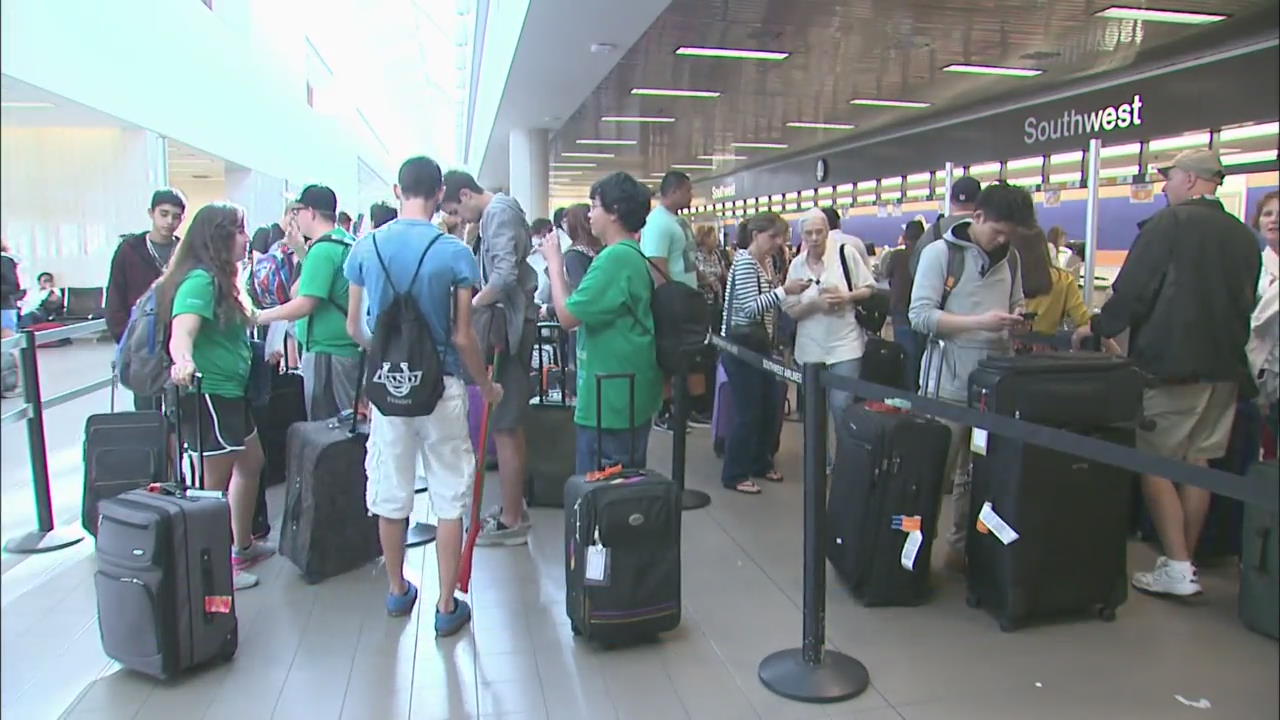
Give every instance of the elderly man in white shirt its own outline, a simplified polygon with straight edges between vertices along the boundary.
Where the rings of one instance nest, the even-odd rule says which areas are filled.
[[[811,280],[811,284],[805,292],[784,298],[782,309],[798,322],[794,356],[799,363],[825,363],[832,373],[855,378],[859,376],[866,341],[865,332],[856,320],[855,304],[871,296],[876,282],[862,257],[848,244],[831,240],[827,216],[816,207],[801,218],[802,250],[790,265],[788,279]],[[833,388],[829,391],[828,402],[832,416],[838,418],[851,399],[850,394]]]

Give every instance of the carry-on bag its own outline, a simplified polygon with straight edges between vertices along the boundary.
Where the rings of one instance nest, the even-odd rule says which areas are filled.
[[[307,421],[303,376],[295,368],[282,372],[271,373],[269,397],[264,406],[253,408],[255,420],[264,453],[265,462],[261,480],[270,486],[282,483],[286,480],[287,456],[286,447],[289,428],[296,423]]]
[[[565,483],[575,470],[576,440],[574,417],[574,406],[566,402],[566,392],[548,395],[546,383],[538,382],[536,397],[530,401],[529,420],[525,426],[529,475],[526,487],[526,498],[529,505],[559,507],[563,503]],[[558,349],[562,341],[560,325],[541,323],[538,326],[539,342]],[[535,371],[541,379],[548,376],[544,353],[535,352]]]
[[[130,669],[165,679],[212,660],[230,660],[239,645],[232,576],[230,513],[225,493],[190,488],[178,470],[175,483],[134,490],[100,501],[95,575],[99,628],[105,654]],[[200,486],[204,487],[202,426],[201,414],[197,414],[194,462]],[[199,398],[201,381],[197,375],[195,390]],[[181,447],[181,417],[176,418]],[[175,416],[181,413],[175,401]]]
[[[1241,584],[1239,595],[1239,614],[1244,625],[1253,631],[1275,638],[1280,638],[1280,538],[1280,523],[1275,510],[1264,510],[1254,505],[1246,505],[1244,509],[1244,527],[1242,535]],[[1256,483],[1276,483],[1280,470],[1275,461],[1256,464],[1249,477]]]
[[[1127,599],[1126,545],[1131,499],[1129,472],[1055,449],[990,435],[976,427],[971,438],[972,484],[967,543],[968,603],[986,608],[1007,632],[1037,618],[1094,611],[1104,620],[1114,619],[1116,609]],[[1142,377],[1127,359],[1093,353],[1050,353],[985,359],[969,378],[970,407],[1056,427],[1131,447],[1141,412]]]
[[[368,428],[353,407],[350,417],[293,424],[287,434],[287,489],[278,550],[301,571],[306,582],[313,583],[353,570],[381,556],[377,518],[368,514],[365,495],[366,483],[365,463]],[[362,368],[355,392],[358,399],[364,374]]]
[[[90,535],[96,535],[99,518],[99,504],[102,500],[155,483],[164,483],[169,476],[169,453],[167,421],[160,410],[115,412],[116,376],[113,371],[110,398],[110,413],[90,415],[85,422],[83,453],[84,478],[82,500],[82,525]]]
[[[646,640],[678,626],[681,614],[681,492],[669,477],[653,470],[615,467],[570,477],[564,488],[567,612],[574,634],[609,645]],[[595,376],[597,404],[597,433],[600,429],[600,401],[605,380],[627,379],[631,395],[631,422],[634,426],[635,375],[599,375]]]
[[[939,422],[877,402],[850,405],[838,422],[836,458],[827,505],[827,555],[840,576],[864,605],[919,605],[930,596],[930,554],[937,527],[950,435],[949,427]]]
[[[726,450],[728,437],[731,432],[734,418],[734,405],[727,374],[721,362],[717,362],[713,404],[712,430],[713,450],[717,457],[723,457]],[[775,420],[779,428],[784,421],[784,417],[790,414],[787,408],[789,403],[787,382],[778,381],[774,384],[778,397],[779,416]]]

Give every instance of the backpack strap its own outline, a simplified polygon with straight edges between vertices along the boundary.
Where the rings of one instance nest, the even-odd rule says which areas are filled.
[[[964,248],[950,242],[946,243],[947,253],[946,276],[940,297],[940,309],[945,310],[947,303],[952,292],[958,284],[963,273],[965,263]]]
[[[377,244],[375,232],[370,232],[369,237],[388,286],[394,296],[401,294],[395,286],[385,260],[381,254]],[[409,284],[405,290],[406,293],[411,292],[416,282],[427,255],[437,240],[445,234],[439,231],[427,244],[420,256]],[[430,319],[424,314],[424,319],[430,327]],[[446,328],[445,336],[447,341],[449,328]]]
[[[841,244],[837,247],[843,275],[846,282],[847,289],[851,292],[853,291],[851,274],[848,259],[846,253],[847,245]]]
[[[1010,305],[1012,311],[1013,304],[1015,283],[1020,275],[1020,256],[1016,249],[1010,246],[1006,262],[1009,268],[1010,276],[1010,289],[1009,293]]]

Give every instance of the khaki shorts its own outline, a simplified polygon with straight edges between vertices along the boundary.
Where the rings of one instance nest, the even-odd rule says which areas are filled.
[[[1216,382],[1164,386],[1145,389],[1143,399],[1144,418],[1157,424],[1151,432],[1139,431],[1137,438],[1137,448],[1172,459],[1191,461],[1216,459],[1226,454],[1237,398],[1237,384],[1227,382]]]

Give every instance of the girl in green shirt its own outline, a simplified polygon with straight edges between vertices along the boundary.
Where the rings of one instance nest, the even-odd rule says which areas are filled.
[[[246,396],[251,354],[247,332],[252,320],[238,281],[238,262],[245,257],[248,241],[243,209],[230,204],[214,203],[200,208],[157,285],[157,317],[170,319],[168,350],[172,361],[171,378],[181,388],[191,387],[196,372],[201,373],[203,394],[181,393],[182,433],[189,449],[202,449],[205,489],[228,492],[234,546],[231,551],[237,590],[257,585],[257,578],[243,570],[275,552],[273,546],[252,540],[251,525],[264,458]],[[195,444],[198,426],[202,445]]]

